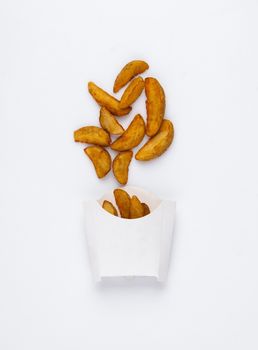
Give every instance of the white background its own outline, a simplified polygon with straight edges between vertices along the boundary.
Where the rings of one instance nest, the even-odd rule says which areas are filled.
[[[173,350],[241,349],[258,350],[258,304],[258,136],[258,52],[257,45],[258,23],[258,2],[249,0],[184,1],[71,1],[57,0],[35,1],[1,0],[0,5],[0,99],[0,350],[158,349]],[[157,77],[165,88],[167,99],[166,116],[174,121],[176,135],[173,145],[164,156],[147,164],[131,163],[129,185],[144,186],[162,198],[177,200],[177,222],[168,281],[164,287],[150,283],[111,283],[100,287],[92,283],[83,228],[82,202],[88,198],[99,198],[105,191],[118,186],[110,173],[104,180],[97,180],[92,165],[83,152],[83,145],[73,144],[73,130],[84,125],[98,123],[98,107],[87,93],[86,84],[90,79],[110,91],[115,77],[122,66],[131,59],[146,59],[150,65],[149,75]],[[144,95],[133,110],[144,114]],[[123,119],[127,125],[133,114]]]

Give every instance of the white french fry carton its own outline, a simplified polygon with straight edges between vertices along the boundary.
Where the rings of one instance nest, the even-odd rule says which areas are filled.
[[[176,203],[168,200],[161,200],[147,191],[137,187],[126,186],[122,188],[127,191],[131,196],[135,195],[149,206],[151,213],[144,217],[136,219],[124,219],[110,214],[102,208],[103,200],[111,201],[116,207],[113,191],[107,193],[97,201],[92,200],[85,203],[85,213],[86,235],[93,277],[96,282],[108,277],[154,277],[161,282],[165,281],[167,276],[169,264],[174,224],[175,220]]]

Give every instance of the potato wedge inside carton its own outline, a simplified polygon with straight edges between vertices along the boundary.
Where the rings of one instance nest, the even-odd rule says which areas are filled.
[[[109,213],[113,215],[118,216],[118,213],[116,209],[112,203],[106,200],[105,199],[102,205],[103,206],[101,207]]]
[[[123,218],[129,219],[130,217],[130,205],[131,199],[129,195],[125,190],[121,189],[115,189],[114,191],[114,195],[117,207],[118,207],[120,215]]]
[[[150,215],[150,210],[149,206],[145,203],[142,203],[142,205],[144,209],[144,216],[148,215],[149,213]]]
[[[131,199],[130,206],[130,219],[134,219],[143,217],[144,215],[144,208],[141,202],[138,198],[137,196],[133,195]]]

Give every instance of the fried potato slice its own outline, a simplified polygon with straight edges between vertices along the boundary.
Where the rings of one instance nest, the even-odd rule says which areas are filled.
[[[115,98],[102,89],[92,82],[88,82],[88,88],[89,92],[98,104],[105,107],[113,114],[117,116],[121,116],[126,115],[131,111],[131,107],[128,107],[124,109],[123,110],[120,106],[120,101],[119,101]]]
[[[123,218],[130,218],[130,204],[131,200],[129,194],[125,191],[121,189],[115,189],[113,193],[114,193],[115,200],[121,216]]]
[[[108,212],[113,215],[118,216],[118,213],[116,209],[111,202],[110,202],[106,200],[105,199],[102,205],[102,208],[106,210]]]
[[[120,135],[124,132],[124,128],[119,124],[114,115],[109,112],[109,110],[104,107],[101,107],[100,112],[99,121],[102,128],[111,134],[116,135]]]
[[[145,61],[139,60],[134,60],[125,65],[120,72],[116,78],[113,89],[113,92],[117,92],[124,86],[133,78],[137,75],[141,74],[142,73],[149,68],[149,66]]]
[[[159,132],[153,137],[136,153],[135,157],[137,160],[146,161],[158,157],[165,152],[172,142],[173,140],[174,134],[174,130],[172,122],[166,119],[164,119],[161,125]]]
[[[150,210],[148,205],[146,203],[142,203],[142,205],[144,209],[144,216],[145,216],[149,214],[150,214]]]
[[[145,124],[143,119],[140,114],[137,114],[132,121],[129,126],[120,137],[113,142],[110,147],[114,150],[119,151],[124,151],[129,150],[139,145],[143,138],[145,134]]]
[[[85,154],[89,157],[93,164],[95,168],[96,173],[98,177],[98,178],[102,178],[110,171],[111,167],[111,158],[109,154],[106,150],[99,146],[90,146],[84,149]]]
[[[130,219],[132,219],[139,218],[144,216],[144,208],[142,204],[138,198],[137,196],[133,195],[131,199],[130,206]]]
[[[74,132],[74,138],[75,142],[80,142],[85,143],[94,144],[102,146],[107,146],[110,144],[111,140],[110,141],[110,136],[106,131],[99,127],[93,126],[87,126],[79,129]]]
[[[146,101],[147,117],[146,134],[150,137],[154,136],[158,131],[161,125],[162,121],[164,117],[165,109],[165,96],[164,91],[157,79],[150,77],[145,79],[145,92],[147,99]]]
[[[133,154],[133,152],[131,151],[125,151],[118,154],[117,154],[113,161],[113,165],[112,166],[114,175],[117,180],[120,184],[124,185],[127,183],[128,179],[128,175],[129,167]]]
[[[125,108],[129,106],[137,100],[137,99],[141,94],[143,90],[145,85],[144,81],[142,77],[138,77],[134,79],[133,79],[125,90],[121,98],[120,102],[120,106],[121,108]]]

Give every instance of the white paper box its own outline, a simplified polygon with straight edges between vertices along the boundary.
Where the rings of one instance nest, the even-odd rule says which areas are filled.
[[[127,186],[123,188],[131,195],[136,194],[141,201],[147,203],[151,211],[150,215],[137,219],[123,219],[110,214],[101,207],[104,199],[108,200],[115,204],[112,190],[97,201],[92,200],[85,203],[86,233],[91,264],[94,280],[100,282],[102,278],[111,277],[156,277],[158,281],[164,281],[167,275],[169,262],[175,216],[176,203],[168,200],[161,200],[152,194],[140,188]]]

